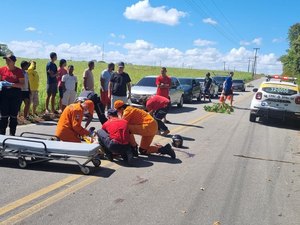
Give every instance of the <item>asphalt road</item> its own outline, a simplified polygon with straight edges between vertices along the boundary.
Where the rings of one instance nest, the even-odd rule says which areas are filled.
[[[20,169],[15,159],[5,159],[0,161],[0,224],[86,224],[125,225],[129,224],[162,225],[211,225],[218,221],[223,225],[300,225],[300,129],[294,124],[283,124],[278,121],[250,123],[248,109],[253,94],[249,92],[235,94],[235,111],[231,115],[208,113],[203,110],[203,103],[186,104],[182,109],[173,108],[167,118],[173,122],[169,127],[172,134],[181,134],[184,138],[184,148],[176,150],[177,160],[162,156],[141,156],[135,160],[135,167],[127,167],[121,162],[114,163],[103,160],[101,168],[93,170],[92,175],[86,176],[81,174],[77,166],[73,164],[55,162],[29,165],[26,169]],[[42,132],[50,134],[54,133],[55,124],[44,124],[19,127],[18,133],[26,131]],[[163,144],[171,142],[171,134],[168,138],[157,136],[155,142]],[[252,83],[257,86],[259,81]]]

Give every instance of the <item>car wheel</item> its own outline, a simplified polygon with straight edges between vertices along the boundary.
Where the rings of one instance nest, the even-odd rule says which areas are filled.
[[[250,119],[249,117],[250,122],[255,122],[256,120],[256,115],[252,113],[250,113]]]
[[[179,108],[183,107],[183,96],[181,96],[179,103],[177,105],[178,109]]]

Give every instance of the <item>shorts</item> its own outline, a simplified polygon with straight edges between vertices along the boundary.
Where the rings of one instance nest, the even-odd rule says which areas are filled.
[[[21,99],[22,101],[26,99],[30,99],[30,92],[28,91],[21,91]]]
[[[204,93],[208,95],[210,95],[210,89],[209,88],[205,88]]]
[[[62,100],[62,105],[66,106],[71,104],[75,102],[76,97],[76,93],[77,94],[75,90],[66,90],[64,93]]]
[[[100,98],[101,96],[101,101],[104,106],[110,105],[110,99],[108,97],[108,91],[104,91],[100,90],[100,96],[101,94]]]
[[[233,91],[231,89],[229,90],[224,90],[224,95],[226,96],[233,95]]]
[[[63,98],[64,90],[62,86],[60,86],[58,87],[59,93],[59,97],[62,99]]]
[[[57,91],[57,83],[50,83],[52,84],[47,84],[47,94],[50,95],[56,95]]]
[[[31,91],[30,98],[30,100],[34,106],[40,105],[39,104],[39,92],[37,91]]]

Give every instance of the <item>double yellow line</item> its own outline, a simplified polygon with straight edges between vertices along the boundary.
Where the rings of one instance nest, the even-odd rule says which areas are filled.
[[[35,192],[15,201],[4,206],[0,208],[0,217],[7,213],[12,211],[27,204],[28,204],[34,200],[46,195],[59,189],[67,186],[83,177],[86,177],[83,180],[69,187],[68,187],[61,191],[30,207],[13,216],[12,216],[5,220],[0,223],[0,225],[8,225],[17,223],[51,205],[69,195],[91,184],[100,178],[99,177],[93,176],[76,175],[72,175],[61,180],[51,185],[41,189]],[[108,161],[103,161],[101,166],[105,166],[111,169],[117,169],[120,167],[118,164],[114,164]]]
[[[0,217],[18,208],[26,205],[35,200],[53,192],[63,189],[57,193],[56,193],[42,201],[8,218],[0,223],[2,225],[14,224],[38,212],[47,207],[64,198],[72,193],[77,191],[91,184],[101,178],[93,176],[76,175],[72,175],[61,180],[53,184],[43,188],[35,192],[15,201],[4,206],[0,208]],[[212,117],[216,113],[206,113],[206,114],[198,118],[187,123],[187,124],[192,125],[196,124],[208,118]],[[117,169],[121,167],[117,164],[107,161],[103,161],[101,165],[111,169]],[[188,129],[192,129],[190,127],[179,126],[173,129],[172,128],[172,133],[179,132],[183,132]],[[163,139],[163,137],[154,138],[156,142]],[[238,101],[234,102],[236,103],[243,100],[245,98],[250,96],[246,94],[246,96]],[[75,182],[78,180],[83,177],[86,178],[77,183]],[[72,185],[71,186],[64,189],[67,185]]]

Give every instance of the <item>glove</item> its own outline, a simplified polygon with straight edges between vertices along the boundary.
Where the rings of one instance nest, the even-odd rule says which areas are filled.
[[[10,87],[14,84],[13,83],[6,81],[1,81],[2,88],[3,87]]]
[[[95,127],[90,127],[89,130],[89,135],[92,136],[93,136],[94,130],[95,132]]]

